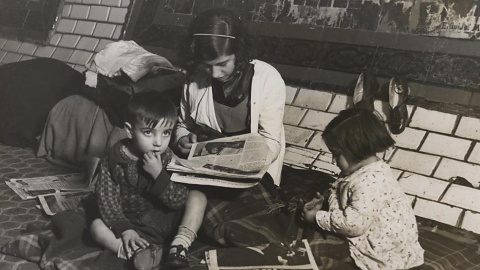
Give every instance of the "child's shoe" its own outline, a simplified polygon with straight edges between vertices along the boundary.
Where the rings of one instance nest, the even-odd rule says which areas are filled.
[[[161,262],[163,250],[160,246],[153,244],[146,248],[137,251],[133,256],[133,262],[135,270],[156,270],[160,269]]]
[[[170,269],[180,269],[185,268],[189,266],[189,263],[185,255],[186,253],[186,249],[182,246],[184,245],[175,245],[170,247],[170,249],[176,248],[175,252],[171,252],[168,256],[166,263],[166,264],[169,268]]]
[[[400,134],[406,128],[408,119],[408,112],[406,106],[406,104],[410,90],[406,82],[401,79],[397,77],[393,77],[390,81],[389,88],[389,102],[391,109],[390,117],[388,123],[389,128],[392,134]]]
[[[354,89],[353,98],[354,108],[363,108],[373,112],[374,110],[374,94],[378,91],[379,87],[379,83],[377,79],[371,74],[367,73],[361,73],[357,81],[356,85]]]

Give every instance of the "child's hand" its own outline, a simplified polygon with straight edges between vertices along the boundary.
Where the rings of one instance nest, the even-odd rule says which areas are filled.
[[[143,169],[148,173],[155,179],[156,179],[163,169],[163,165],[160,153],[156,152],[149,152],[143,155]]]
[[[311,223],[315,222],[316,218],[316,213],[321,210],[323,204],[324,198],[319,192],[317,192],[315,197],[310,201],[304,205],[304,207],[302,215],[302,219],[306,221]]]
[[[126,254],[133,254],[133,252],[140,248],[143,249],[148,248],[149,244],[146,240],[140,237],[138,233],[134,230],[133,229],[129,229],[129,230],[124,231],[121,235],[123,246],[126,250]]]

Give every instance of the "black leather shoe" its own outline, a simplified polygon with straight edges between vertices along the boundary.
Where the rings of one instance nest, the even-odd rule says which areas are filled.
[[[151,245],[146,248],[138,251],[134,253],[133,258],[133,263],[136,270],[159,270],[162,257],[163,250],[160,246],[156,245]]]
[[[182,252],[186,252],[186,249],[182,246],[184,245],[174,245],[170,247],[170,249],[174,248],[177,250],[173,253],[169,254],[166,262],[166,266],[170,269],[180,269],[185,268],[189,266],[189,263],[185,255],[182,254]]]
[[[390,117],[388,123],[389,128],[392,134],[399,134],[403,132],[407,125],[408,119],[408,112],[406,106],[410,90],[408,84],[402,79],[398,77],[394,77],[390,80],[389,89],[389,103],[391,108]]]
[[[373,112],[374,110],[374,96],[379,88],[379,83],[377,79],[371,74],[365,72],[360,74],[354,89],[353,99],[354,107],[357,108],[363,108]]]

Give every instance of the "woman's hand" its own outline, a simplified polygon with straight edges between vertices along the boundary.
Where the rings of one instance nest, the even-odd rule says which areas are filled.
[[[321,210],[323,204],[324,198],[319,192],[317,192],[314,198],[310,201],[304,205],[304,207],[302,215],[302,219],[308,222],[313,223],[316,221],[316,213]]]
[[[193,133],[190,133],[190,134],[183,137],[178,140],[178,149],[182,155],[187,156],[189,153],[193,145],[193,144],[197,142],[197,135]]]
[[[125,231],[121,234],[121,238],[123,243],[123,247],[125,250],[127,255],[128,254],[133,254],[133,252],[140,248],[143,249],[147,248],[149,245],[148,241],[140,237],[138,233],[134,230],[130,229]]]
[[[144,154],[143,159],[143,169],[148,173],[155,179],[156,179],[163,169],[163,165],[161,157],[161,154],[158,152],[149,152]]]

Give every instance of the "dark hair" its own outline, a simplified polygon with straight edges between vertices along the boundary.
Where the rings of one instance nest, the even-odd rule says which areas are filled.
[[[143,121],[148,127],[155,127],[161,120],[163,125],[173,125],[177,119],[177,109],[167,95],[156,91],[146,91],[133,94],[130,98],[127,108],[128,108],[127,120],[131,125],[136,121]]]
[[[182,45],[180,55],[184,60],[184,67],[190,74],[194,73],[199,63],[213,60],[223,55],[230,55],[234,54],[236,58],[235,63],[235,68],[240,69],[246,64],[251,61],[253,52],[251,39],[242,20],[233,11],[223,8],[214,8],[202,12],[195,17],[190,24],[187,35]],[[193,35],[195,34],[210,34],[231,36],[235,38],[204,35]]]
[[[395,142],[390,135],[385,126],[375,114],[369,110],[356,108],[352,108],[341,111],[326,127],[322,135],[323,140],[331,152],[336,152],[343,155],[347,161],[356,164],[365,159],[378,153],[386,150],[395,144]]]

